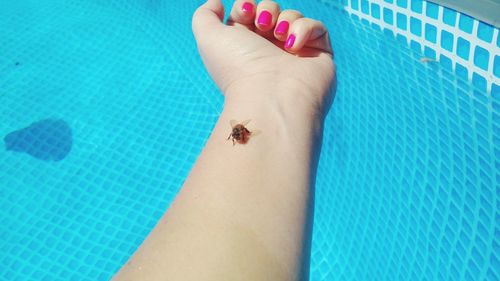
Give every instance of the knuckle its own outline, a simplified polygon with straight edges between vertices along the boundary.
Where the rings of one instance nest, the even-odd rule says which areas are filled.
[[[319,21],[311,18],[300,18],[299,20],[298,18],[299,23],[298,24],[305,27],[309,28],[313,28],[313,27],[318,25],[322,25],[323,24]]]
[[[322,21],[316,20],[317,19],[312,19],[312,23],[314,23],[316,25],[323,25]]]
[[[295,21],[294,24],[302,26],[307,24],[308,22],[309,24],[309,19],[304,17],[302,18],[300,18]]]
[[[282,12],[282,13],[286,14],[288,16],[300,18],[304,17],[303,16],[301,12],[297,10],[289,9]]]
[[[279,4],[277,2],[269,0],[262,0],[258,5],[259,9],[272,9],[279,10]]]

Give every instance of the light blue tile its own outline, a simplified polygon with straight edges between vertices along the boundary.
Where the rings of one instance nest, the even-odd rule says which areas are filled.
[[[493,34],[493,30],[494,30],[492,26],[482,22],[479,22],[478,26],[478,30],[477,32],[478,38],[479,38],[484,41],[490,43],[492,42]]]
[[[444,23],[449,25],[451,26],[455,26],[456,22],[457,14],[457,12],[451,9],[444,7],[443,14],[443,19]]]
[[[407,40],[407,37],[402,35],[403,34],[397,34],[396,38],[397,40],[398,41],[403,44],[406,44]]]
[[[421,46],[420,43],[417,42],[412,40],[410,44],[411,49],[415,51],[420,54],[421,50]]]
[[[361,0],[361,9],[362,13],[367,14],[365,15],[369,15],[369,4],[368,0]]]
[[[493,68],[493,72],[495,76],[500,78],[500,56],[495,56]]]
[[[407,6],[407,0],[397,0],[397,6],[401,7],[402,8],[406,8]]]
[[[433,3],[427,1],[426,3],[427,3],[426,11],[426,15],[431,18],[436,19],[438,18],[438,8],[439,6]]]
[[[378,4],[374,3],[372,3],[371,6],[371,12],[373,17],[377,19],[380,19],[380,6]]]
[[[391,3],[393,3],[393,0],[384,0],[384,2]]]
[[[411,17],[410,20],[410,29],[411,33],[417,36],[421,36],[422,32],[422,23],[420,20],[413,17]]]
[[[452,63],[451,59],[446,56],[442,54],[441,53],[439,60],[440,63],[445,69],[452,70]]]
[[[455,73],[456,73],[458,77],[462,78],[464,80],[468,80],[468,71],[466,67],[458,63],[456,63],[455,68]]]
[[[354,10],[359,10],[359,0],[352,0],[351,3],[351,8]]]
[[[425,27],[425,36],[426,40],[432,42],[432,43],[436,43],[437,31],[436,27],[434,25],[430,24],[426,24]]]
[[[458,37],[457,44],[457,55],[466,60],[470,59],[469,58],[470,46],[470,42],[466,40],[461,37]]]
[[[388,23],[389,24],[393,24],[393,11],[391,9],[385,8],[383,10],[384,18],[384,22]]]
[[[397,27],[403,30],[406,30],[407,28],[407,19],[406,15],[399,13],[397,13]]]
[[[472,33],[473,23],[473,18],[470,17],[464,14],[460,14],[459,23],[459,28],[463,31],[468,33]]]
[[[453,51],[453,42],[454,38],[453,34],[450,33],[444,30],[442,30],[441,33],[441,44],[442,48],[447,50],[451,52]]]
[[[487,83],[485,78],[482,76],[474,72],[472,78],[472,82],[474,86],[475,86],[482,91],[484,91],[485,93],[486,89]]]
[[[391,36],[395,35],[394,34],[393,30],[389,29],[385,29],[384,28],[383,33],[390,37]]]
[[[414,12],[421,14],[422,12],[423,1],[421,0],[412,0],[411,3],[411,10]]]
[[[485,49],[477,45],[474,51],[474,65],[486,71],[488,70],[489,54],[489,52]]]
[[[424,53],[425,57],[432,58],[432,59],[436,59],[436,51],[433,49],[426,46],[424,50]]]
[[[498,85],[494,83],[493,82],[492,87],[491,93],[493,97],[499,97],[500,95],[500,85]]]

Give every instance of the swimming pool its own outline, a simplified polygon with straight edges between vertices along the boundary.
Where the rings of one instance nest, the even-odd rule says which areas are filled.
[[[169,1],[163,0],[117,1],[24,0],[7,2],[0,11],[0,133],[6,145],[0,152],[0,280],[109,280],[140,244],[166,209],[179,189],[209,134],[221,110],[222,99],[200,62],[190,30],[191,14],[201,1]],[[500,39],[497,29],[450,10],[423,1],[314,1],[282,0],[282,6],[302,10],[305,14],[323,20],[331,31],[338,70],[338,87],[334,104],[327,118],[317,178],[310,280],[498,280],[500,273],[500,213],[499,209],[500,149],[499,113],[500,109],[499,58]],[[420,62],[422,56],[440,61]]]

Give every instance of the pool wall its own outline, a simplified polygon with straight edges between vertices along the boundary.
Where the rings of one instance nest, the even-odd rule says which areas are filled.
[[[346,11],[356,18],[366,22],[376,27],[393,33],[400,40],[410,45],[412,49],[422,53],[425,57],[438,61],[443,67],[455,72],[459,76],[473,82],[474,86],[485,92],[500,93],[500,41],[498,28],[446,7],[441,6],[429,1],[413,0],[345,0],[340,2]],[[331,0],[321,0],[327,3],[339,3]]]

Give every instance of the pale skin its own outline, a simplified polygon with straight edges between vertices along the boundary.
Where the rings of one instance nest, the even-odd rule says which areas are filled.
[[[335,67],[327,31],[321,22],[303,17],[300,12],[291,10],[282,11],[275,1],[235,1],[227,23],[222,22],[224,10],[220,0],[209,0],[193,14],[193,30],[203,62],[225,98],[224,109],[206,145],[173,203],[144,242],[112,280],[119,281],[124,280],[173,281],[270,280],[275,281],[308,280],[315,170],[317,164],[324,117],[330,104],[335,83]],[[234,144],[227,139],[231,131],[230,121],[233,120],[251,120],[246,127],[251,131],[258,131],[259,135],[251,135],[247,144]],[[269,23],[258,22],[262,11],[267,11],[273,16]],[[290,23],[284,35],[277,31],[277,25],[284,20]],[[291,33],[297,37],[292,46],[284,46]],[[254,9],[243,9],[245,2],[249,3]]]

